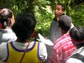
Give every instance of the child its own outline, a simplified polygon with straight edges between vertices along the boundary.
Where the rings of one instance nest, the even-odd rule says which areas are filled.
[[[55,16],[53,20],[50,25],[50,29],[49,32],[50,30],[49,38],[52,42],[53,44],[54,42],[54,41],[60,37],[61,35],[61,30],[60,32],[58,24],[59,18],[60,16],[64,14],[65,8],[62,4],[57,4],[55,8]],[[52,46],[47,46],[48,56],[49,56],[52,50]]]
[[[49,57],[48,62],[49,63],[65,63],[65,62],[72,53],[76,48],[73,44],[70,37],[69,33],[71,26],[72,21],[71,17],[70,17],[66,15],[62,15],[59,19],[59,26],[61,33],[62,31],[62,36],[59,38],[54,42],[54,46],[52,51]]]
[[[73,28],[72,28],[70,32],[70,35],[72,39],[73,44],[77,47],[77,51],[76,49],[71,56],[66,62],[67,63],[84,63],[84,27],[80,26],[78,26]]]
[[[0,44],[2,42],[15,41],[17,38],[15,34],[11,29],[11,27],[14,23],[15,22],[14,18],[14,14],[13,14],[12,10],[11,10],[7,8],[3,8],[1,9],[0,10]]]
[[[55,8],[55,17],[52,22],[50,26],[50,36],[49,37],[52,42],[56,41],[55,40],[61,36],[61,33],[59,29],[58,23],[60,16],[64,14],[65,9],[64,5],[61,4],[57,4]]]
[[[31,14],[26,13],[23,13],[19,14],[16,18],[16,20],[13,26],[12,27],[13,32],[14,31],[17,36],[17,38],[16,42],[14,42],[2,43],[0,46],[0,57],[3,62],[8,63],[12,63],[10,62],[15,63],[39,63],[43,62],[44,63],[47,58],[47,54],[45,45],[44,44],[40,42],[32,41],[30,40],[32,36],[36,23],[35,17]]]

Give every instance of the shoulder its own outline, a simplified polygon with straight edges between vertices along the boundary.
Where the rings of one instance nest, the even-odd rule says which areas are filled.
[[[47,50],[45,44],[41,42],[39,42],[38,53],[39,51],[39,55],[42,59],[43,56],[44,59],[44,56],[46,60],[47,58]]]
[[[71,41],[70,35],[66,33],[67,34],[65,34],[58,38],[55,42],[55,44],[60,42],[61,43],[65,40],[69,40],[70,39]]]
[[[54,20],[51,22],[51,26],[58,24],[57,23],[57,22],[58,21]]]
[[[45,47],[47,46],[43,43],[38,41],[39,42],[35,41],[37,42],[33,41],[30,43],[33,44],[38,43],[38,47],[41,49],[47,48]]]
[[[54,49],[60,49],[65,48],[63,47],[68,45],[66,44],[72,44],[71,39],[69,34],[65,34],[63,35],[54,42]]]
[[[14,32],[10,29],[5,29],[7,32],[3,34],[2,39],[2,41],[14,41],[18,38],[17,37]]]
[[[44,43],[40,42],[39,43],[39,47],[43,48],[47,47],[46,46]]]
[[[47,49],[45,44],[41,42],[39,42],[39,46],[38,47],[40,51],[46,52],[47,52]],[[41,53],[42,53],[43,52],[41,52]]]

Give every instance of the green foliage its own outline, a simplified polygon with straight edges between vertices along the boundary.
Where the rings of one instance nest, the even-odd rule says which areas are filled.
[[[53,14],[49,6],[48,6],[45,8],[41,7],[43,8],[38,9],[38,5],[35,10],[36,12],[35,13],[37,21],[36,29],[37,31],[45,36],[47,36],[49,33],[49,27],[53,17]],[[40,11],[40,9],[41,9],[41,10]],[[38,11],[38,12],[37,13],[37,11]]]
[[[74,7],[71,11],[71,14],[70,14],[72,17],[74,25],[76,26],[80,25],[84,26],[84,12],[83,7],[84,9],[84,4],[80,4],[82,5],[78,5]]]
[[[54,16],[53,9],[54,11],[55,5],[55,4],[60,3],[64,4],[66,8],[66,14],[70,15],[72,17],[73,21],[73,22],[76,26],[80,25],[84,26],[84,21],[83,23],[84,19],[84,13],[83,15],[84,11],[84,9],[83,11],[84,7],[83,0],[0,0],[0,7],[7,7],[13,10],[13,11],[15,15],[15,17],[18,13],[25,12],[33,12],[35,14],[37,22],[36,28],[36,32],[37,31],[41,33],[45,36],[47,36],[49,33],[49,29],[50,23],[51,23]]]
[[[20,0],[20,1],[19,0],[13,0],[13,1],[12,0],[9,0],[9,2],[10,3],[9,6],[13,11],[16,16],[18,13],[25,12],[25,9],[28,8],[28,3],[27,3],[27,0]],[[13,2],[13,3],[12,2]],[[12,4],[11,4],[12,3]]]

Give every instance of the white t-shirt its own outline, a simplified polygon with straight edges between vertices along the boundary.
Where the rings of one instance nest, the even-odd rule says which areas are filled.
[[[66,62],[67,63],[84,63],[84,62],[79,59],[70,57]],[[73,52],[73,54],[71,56],[78,53],[79,54],[83,56],[84,56],[84,47],[82,47]]]
[[[17,38],[15,34],[12,30],[11,28],[7,28],[7,29],[2,30],[7,32],[3,33],[3,35],[0,34],[0,39],[1,37],[0,41],[3,42],[12,41],[16,41]]]
[[[7,45],[6,47],[7,43],[3,42],[4,43],[0,44],[0,63],[4,63],[2,60],[6,59],[7,55]],[[39,48],[39,56],[42,60],[45,56],[45,59],[47,59],[47,53],[46,46],[42,43],[40,41]],[[13,42],[13,44],[17,49],[21,50],[26,49],[26,47],[28,43],[23,43],[17,42]],[[28,48],[29,48],[33,47],[34,43],[35,42],[31,42]]]

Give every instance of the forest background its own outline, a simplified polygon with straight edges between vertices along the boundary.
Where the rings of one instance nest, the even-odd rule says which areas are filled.
[[[64,4],[65,8],[66,8],[66,12],[65,13],[70,16],[72,17],[73,22],[75,26],[81,25],[84,26],[84,0],[0,0],[0,8],[4,8],[3,7],[12,9],[15,15],[15,17],[18,13],[25,12],[29,12],[34,13],[37,21],[37,24],[35,30],[36,28],[36,31],[44,35],[44,36],[48,36],[49,34],[50,23],[51,23],[54,17],[54,12],[55,6],[57,3],[61,3]]]

